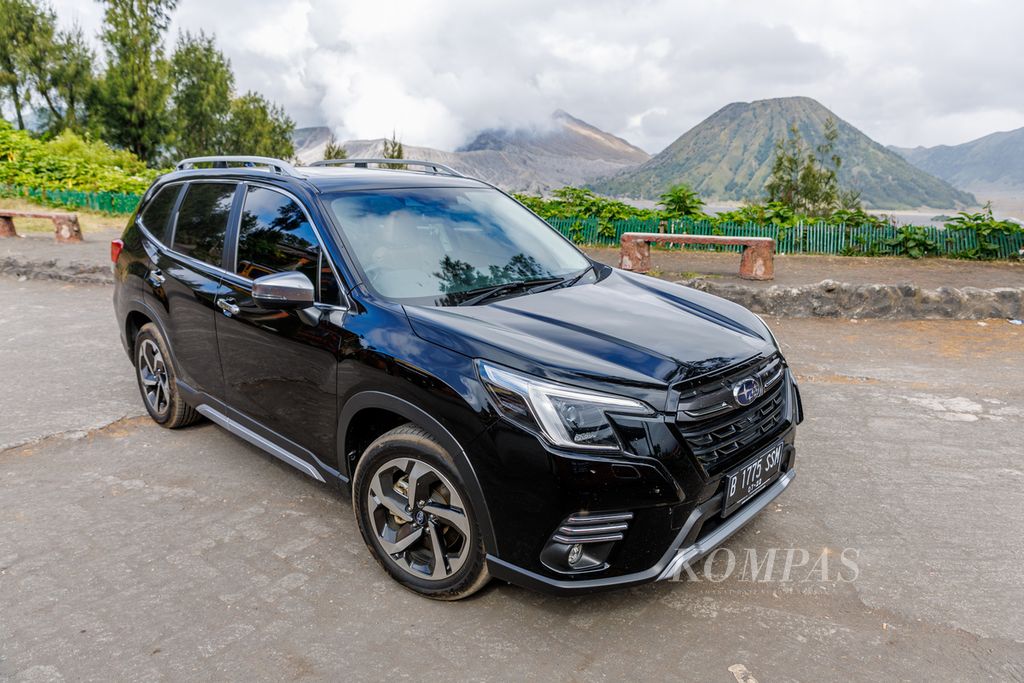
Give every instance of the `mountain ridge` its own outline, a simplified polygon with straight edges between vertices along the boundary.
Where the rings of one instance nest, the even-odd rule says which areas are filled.
[[[907,148],[890,146],[890,149],[907,159],[910,163],[951,183],[980,195],[1000,195],[1011,194],[1024,195],[1024,127],[1011,130],[995,132],[961,144]]]
[[[920,207],[955,208],[977,204],[973,196],[912,165],[904,158],[875,141],[813,99],[804,96],[729,103],[682,135],[667,147],[642,165],[624,170],[590,184],[591,188],[604,194],[651,200],[675,183],[685,183],[708,200],[757,200],[763,197],[763,188],[770,174],[776,139],[785,138],[790,124],[795,124],[808,147],[812,149],[823,141],[824,121],[832,116],[840,133],[835,147],[843,162],[839,174],[840,186],[861,191],[861,198],[869,208],[896,209]]]
[[[556,110],[550,117],[549,125],[506,129],[490,129],[482,131],[466,144],[452,152],[402,143],[406,157],[445,164],[510,191],[542,193],[568,185],[580,185],[602,176],[648,160],[650,155],[620,138],[604,131],[561,110]],[[302,164],[321,159],[331,131],[327,127],[311,127],[296,130],[293,136],[297,157]],[[379,157],[383,155],[384,138],[363,140],[349,140],[342,143],[350,157]]]

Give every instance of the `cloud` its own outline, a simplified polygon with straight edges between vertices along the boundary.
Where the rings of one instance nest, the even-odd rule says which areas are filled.
[[[452,149],[486,127],[540,125],[557,107],[655,152],[728,102],[798,94],[814,97],[881,142],[904,145],[956,143],[1000,129],[1024,126],[1024,88],[1020,88],[1024,46],[1015,31],[1024,24],[1024,5],[1010,0],[947,2],[864,0],[858,3],[738,0],[726,3],[693,3],[670,0],[609,1],[605,0],[521,0],[516,3],[488,3],[477,0],[385,1],[349,0],[181,0],[172,29],[214,32],[235,67],[239,89],[256,89],[283,105],[300,125],[329,124],[341,138],[381,137],[395,131],[407,142]],[[103,16],[98,4],[76,0],[55,1],[62,22],[79,21],[94,35]]]

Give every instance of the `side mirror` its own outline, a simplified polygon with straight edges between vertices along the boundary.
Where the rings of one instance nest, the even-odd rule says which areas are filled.
[[[307,308],[314,304],[315,296],[315,287],[305,274],[292,271],[272,274],[260,277],[253,281],[252,294],[254,300],[261,308],[282,310]]]

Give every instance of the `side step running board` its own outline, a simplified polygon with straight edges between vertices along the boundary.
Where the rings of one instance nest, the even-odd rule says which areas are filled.
[[[326,483],[324,478],[312,465],[268,440],[206,404],[201,404],[196,407],[196,411],[230,432],[267,452],[288,464],[305,473],[318,481]]]

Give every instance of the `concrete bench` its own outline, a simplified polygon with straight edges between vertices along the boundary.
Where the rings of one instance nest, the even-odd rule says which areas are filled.
[[[55,233],[55,238],[58,243],[79,242],[83,239],[77,214],[61,212],[25,211],[0,209],[0,238],[17,237],[13,218],[37,218],[48,219],[53,222]]]
[[[773,260],[776,243],[774,239],[765,237],[744,237],[680,234],[643,233],[624,233],[621,238],[620,257],[620,268],[638,272],[646,272],[650,270],[650,247],[651,243],[668,244],[697,244],[742,245],[743,249],[740,262],[739,273],[741,278],[753,280],[770,280],[774,278],[774,265]]]

